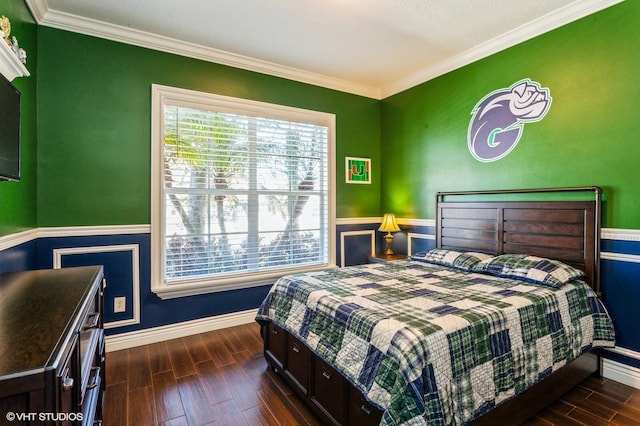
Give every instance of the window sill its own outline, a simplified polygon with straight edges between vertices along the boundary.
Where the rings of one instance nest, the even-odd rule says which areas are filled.
[[[321,265],[312,267],[291,268],[267,273],[261,273],[221,278],[209,278],[178,282],[170,284],[152,283],[151,291],[163,300],[204,294],[249,288],[260,286],[272,285],[279,278],[285,275],[296,273],[317,271],[329,268],[337,267],[334,265]]]

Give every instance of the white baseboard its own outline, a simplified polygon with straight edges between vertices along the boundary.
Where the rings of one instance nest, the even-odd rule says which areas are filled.
[[[114,335],[106,337],[106,351],[110,352],[182,337],[200,333],[239,325],[248,324],[255,321],[257,309],[242,311],[189,321]]]
[[[635,388],[640,390],[640,369],[611,360],[605,359],[603,361],[603,377],[610,379],[615,381]]]

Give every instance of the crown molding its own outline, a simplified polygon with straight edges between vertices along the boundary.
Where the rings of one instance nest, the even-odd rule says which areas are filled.
[[[46,0],[26,0],[27,4],[39,25],[45,26],[160,51],[251,71],[354,94],[376,99],[380,99],[380,88],[374,87],[326,76],[308,71],[286,66],[200,45],[126,27],[103,22],[49,9],[46,4]]]
[[[584,17],[624,1],[625,0],[578,0],[552,13],[548,14],[481,44],[428,68],[424,69],[381,89],[381,99],[391,96],[457,69],[492,55],[515,45],[531,39]]]
[[[175,54],[256,72],[376,99],[383,99],[508,48],[616,4],[625,0],[577,0],[553,13],[548,14],[428,68],[422,70],[384,87],[374,87],[334,78],[311,72],[256,59],[228,52],[124,27],[56,11],[49,8],[46,0],[24,0],[36,21],[41,25]]]
[[[47,0],[24,0],[31,13],[36,22],[39,23],[44,19],[44,17],[49,9],[48,5]]]

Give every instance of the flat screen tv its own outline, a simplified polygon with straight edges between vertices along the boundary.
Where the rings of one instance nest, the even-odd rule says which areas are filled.
[[[20,123],[21,111],[21,94],[5,77],[0,75],[0,180],[11,180],[16,181],[20,179],[20,151],[21,127]]]

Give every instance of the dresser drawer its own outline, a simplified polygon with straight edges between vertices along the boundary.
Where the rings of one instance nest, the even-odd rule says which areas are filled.
[[[58,406],[54,407],[53,411],[68,413],[74,413],[78,411],[76,408],[81,398],[81,377],[78,362],[79,352],[78,354],[77,338],[74,336],[69,343],[66,349],[63,353],[65,355],[62,363],[59,368],[55,370],[58,374],[56,379],[58,390],[60,396],[57,402]]]
[[[102,386],[101,367],[92,367],[88,384],[85,390],[82,407],[83,420],[82,425],[93,425],[101,420],[101,410]]]
[[[56,269],[27,271],[7,273],[0,276],[0,312],[9,312],[21,306],[19,321],[12,322],[13,330],[6,333],[2,345],[12,350],[11,356],[0,357],[0,408],[2,412],[46,414],[44,424],[76,425],[100,423],[102,419],[102,404],[104,392],[104,347],[103,306],[104,273],[102,266],[84,266]]]

